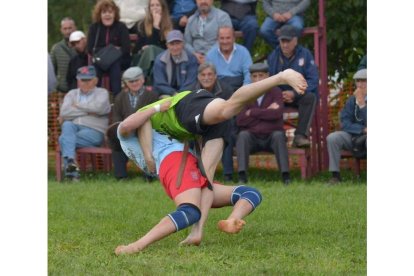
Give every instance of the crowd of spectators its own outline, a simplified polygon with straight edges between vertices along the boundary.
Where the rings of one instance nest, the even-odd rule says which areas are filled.
[[[300,45],[299,40],[305,24],[303,15],[310,4],[310,0],[293,0],[289,1],[265,0],[260,4],[255,0],[224,0],[216,7],[213,0],[178,0],[174,1],[158,0],[98,0],[92,12],[92,22],[87,33],[78,30],[73,19],[67,16],[61,20],[61,32],[64,38],[52,46],[49,56],[53,67],[48,70],[57,78],[50,83],[49,91],[67,93],[61,110],[62,134],[59,140],[61,145],[65,171],[68,178],[77,180],[79,175],[74,159],[74,149],[78,147],[102,145],[104,128],[108,126],[109,102],[114,102],[111,122],[121,121],[140,108],[140,98],[151,95],[155,99],[172,96],[179,91],[205,89],[226,101],[239,87],[279,73],[290,68],[302,74],[308,84],[306,91],[299,93],[289,86],[280,85],[244,109],[232,122],[232,127],[229,131],[229,142],[223,153],[223,170],[225,181],[233,181],[233,148],[236,148],[238,163],[238,178],[241,183],[247,183],[248,155],[256,151],[269,151],[274,153],[284,184],[290,184],[289,167],[285,131],[283,127],[283,107],[292,107],[298,110],[298,122],[293,142],[295,147],[310,147],[309,131],[318,101],[319,73],[311,51]],[[338,143],[340,133],[334,133],[327,137],[330,161],[329,169],[333,174],[333,182],[340,182],[338,152],[342,149],[351,149],[351,136],[345,125],[341,137],[347,137],[346,142]],[[128,160],[118,144],[112,144],[115,178],[122,179],[127,177],[126,164]],[[346,106],[341,116],[342,121],[348,109],[366,113],[366,72],[365,68],[365,88],[361,88],[361,77],[356,78],[357,88],[353,107]],[[107,68],[102,68],[95,61],[94,56],[101,50],[112,45],[122,54]],[[252,64],[253,45],[258,36],[273,48],[264,63]],[[105,99],[98,110],[87,110],[88,103],[98,95]],[[97,138],[93,141],[83,141],[76,132],[86,131]],[[98,128],[83,124],[79,117],[87,116],[88,121],[102,121]],[[266,16],[260,27],[256,12],[257,7],[262,7]],[[243,33],[242,43],[236,43],[235,30]],[[365,131],[358,131],[366,135],[366,117],[356,123],[365,126]],[[109,79],[109,86],[102,88],[104,75]],[[130,34],[135,34],[137,38],[131,49]],[[366,55],[359,66],[366,66]],[[146,87],[145,83],[152,86],[152,90]]]

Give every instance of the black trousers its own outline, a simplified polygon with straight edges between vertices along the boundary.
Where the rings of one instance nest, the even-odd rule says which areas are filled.
[[[298,109],[299,116],[298,117],[298,123],[297,127],[295,131],[295,135],[301,134],[299,135],[309,136],[309,131],[313,118],[315,110],[317,100],[316,96],[312,93],[305,93],[304,95],[300,95],[296,97],[292,103],[285,103],[284,105],[287,107],[293,107]]]

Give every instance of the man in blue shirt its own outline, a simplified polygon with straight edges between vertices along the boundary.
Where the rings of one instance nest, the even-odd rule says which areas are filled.
[[[269,71],[271,76],[289,68],[301,73],[308,83],[308,87],[303,93],[299,93],[293,89],[288,85],[280,85],[283,95],[283,100],[286,107],[291,107],[298,108],[299,117],[294,139],[293,145],[299,147],[308,147],[310,143],[308,138],[309,130],[314,114],[316,104],[318,97],[319,73],[312,54],[309,50],[298,44],[298,39],[299,33],[297,29],[290,25],[284,25],[280,30],[280,34],[279,38],[280,44],[268,57]]]
[[[234,29],[230,26],[224,26],[219,28],[218,35],[218,43],[210,49],[206,56],[206,61],[215,65],[219,79],[231,85],[234,91],[243,85],[251,83],[249,68],[253,63],[249,51],[242,45],[235,43],[235,38]]]

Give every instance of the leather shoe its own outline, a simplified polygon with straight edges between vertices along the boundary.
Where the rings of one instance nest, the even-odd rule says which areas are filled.
[[[310,141],[305,136],[301,135],[295,135],[292,146],[293,145],[295,147],[309,147],[310,145]]]
[[[341,180],[340,178],[336,177],[332,177],[328,182],[329,185],[335,185],[340,184]]]
[[[232,182],[233,180],[233,178],[231,174],[225,174],[224,177],[224,182]]]
[[[286,186],[288,186],[291,182],[290,178],[285,179],[283,180],[283,184]]]

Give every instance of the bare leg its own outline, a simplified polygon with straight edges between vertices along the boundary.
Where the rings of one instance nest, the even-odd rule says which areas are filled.
[[[218,123],[229,119],[238,114],[246,104],[256,99],[267,92],[273,87],[278,85],[287,84],[299,93],[303,93],[307,87],[306,81],[301,74],[291,69],[288,69],[284,71],[260,81],[245,85],[236,90],[230,98],[226,101],[221,99],[217,99],[208,104],[203,115],[203,123],[207,125],[217,124]]]
[[[200,206],[201,216],[200,221],[194,224],[190,233],[180,244],[183,245],[194,245],[198,246],[201,242],[203,234],[203,229],[208,216],[208,213],[211,207],[213,201],[214,195],[213,191],[212,191],[207,188],[203,188],[201,194],[201,208]]]
[[[210,183],[213,183],[214,179],[214,175],[217,167],[221,159],[224,146],[224,142],[222,138],[217,138],[207,141],[206,143],[202,150],[201,157],[205,171],[205,172]]]
[[[199,245],[201,242],[203,231],[204,226],[208,216],[208,213],[211,207],[214,197],[213,192],[206,188],[202,190],[201,205],[201,211],[202,215],[200,221],[192,226],[192,230],[188,237],[179,244],[185,245]],[[223,139],[220,138],[207,141],[202,151],[202,161],[208,178],[211,184],[212,182],[213,184],[214,174],[217,166],[221,159],[223,148]]]
[[[253,211],[253,207],[248,201],[244,199],[240,199],[234,206],[232,212],[226,220],[220,220],[217,225],[219,229],[224,232],[233,234],[238,232],[242,229],[246,222],[242,219]],[[212,206],[214,208],[220,208],[226,206],[231,206],[231,200],[230,202],[231,195],[235,186],[229,186],[214,184],[214,200]]]
[[[130,244],[126,245],[119,245],[115,250],[115,255],[126,254],[131,254],[136,253],[143,250],[149,245],[175,232],[176,229],[174,224],[169,217],[164,217],[158,224],[151,229],[148,233],[138,240]]]
[[[141,251],[151,244],[159,240],[168,236],[176,231],[176,227],[170,218],[166,216],[146,234],[142,237],[136,241],[127,245],[119,245],[115,250],[115,255],[126,254],[132,254]],[[194,188],[185,191],[175,197],[174,201],[177,206],[183,203],[190,203],[200,208],[201,192],[200,188]]]

